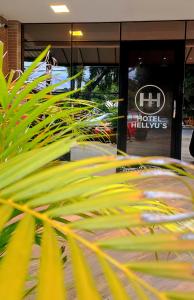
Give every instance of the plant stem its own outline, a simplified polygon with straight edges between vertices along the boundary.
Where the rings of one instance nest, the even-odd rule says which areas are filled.
[[[54,220],[49,218],[46,214],[42,214],[39,212],[35,210],[30,209],[27,205],[21,205],[12,201],[11,199],[8,200],[0,199],[0,203],[8,205],[25,213],[29,214],[42,221],[47,223],[56,229],[57,229],[70,236],[81,243],[82,244],[93,252],[102,257],[117,268],[121,270],[126,276],[128,279],[140,284],[143,287],[148,290],[158,298],[158,299],[163,300],[168,300],[168,299],[164,294],[160,292],[142,279],[140,278],[127,267],[116,260],[103,251],[95,244],[88,241],[71,230],[68,226],[69,225],[62,225],[58,222]]]

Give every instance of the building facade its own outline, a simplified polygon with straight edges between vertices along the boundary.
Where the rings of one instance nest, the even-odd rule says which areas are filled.
[[[116,130],[118,149],[133,155],[160,155],[176,157],[189,161],[193,159],[189,152],[189,145],[194,125],[194,21],[165,21],[93,23],[29,23],[24,24],[14,21],[7,21],[1,17],[1,23],[8,25],[0,29],[0,37],[9,53],[5,57],[5,73],[12,69],[25,69],[41,52],[46,46],[51,45],[50,57],[52,66],[53,82],[58,81],[74,74],[83,69],[82,78],[60,87],[56,93],[81,87],[92,78],[94,81],[89,88],[76,95],[85,99],[96,101],[105,117],[118,116],[118,122],[111,122],[112,129]],[[48,61],[45,61],[37,72],[37,76],[46,70]],[[116,106],[115,99],[122,99]]]

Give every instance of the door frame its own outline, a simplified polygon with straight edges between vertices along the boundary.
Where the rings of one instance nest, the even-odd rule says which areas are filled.
[[[126,152],[127,148],[127,124],[128,102],[128,65],[129,49],[140,49],[166,48],[170,48],[174,49],[175,53],[175,72],[176,76],[173,81],[173,90],[174,97],[171,114],[173,117],[173,113],[176,109],[176,114],[174,118],[172,118],[171,148],[171,157],[181,159],[182,128],[182,108],[183,104],[184,82],[185,58],[185,40],[152,41],[146,41],[122,41],[120,45],[120,81],[119,85],[120,89],[120,100],[118,106],[118,140],[117,144],[118,150],[118,154],[121,151]]]

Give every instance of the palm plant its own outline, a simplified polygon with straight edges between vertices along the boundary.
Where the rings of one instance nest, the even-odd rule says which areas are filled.
[[[159,253],[180,252],[188,253],[194,251],[194,239],[193,212],[174,207],[166,202],[173,200],[194,201],[193,189],[184,178],[175,174],[172,169],[193,180],[194,167],[171,159],[151,158],[134,158],[126,156],[119,157],[106,155],[58,165],[49,164],[81,142],[74,130],[80,128],[79,122],[75,123],[75,119],[69,123],[69,116],[77,114],[77,107],[69,113],[67,108],[59,112],[64,116],[65,128],[57,128],[62,134],[57,135],[50,122],[28,126],[43,112],[60,99],[64,99],[68,95],[62,95],[58,98],[51,95],[46,99],[49,87],[31,97],[32,83],[29,87],[25,82],[29,75],[29,69],[13,86],[10,79],[6,83],[0,67],[0,82],[1,86],[0,99],[2,113],[0,123],[1,142],[0,185],[0,247],[1,251],[0,274],[0,299],[13,300],[27,299],[31,292],[33,299],[44,300],[59,300],[75,298],[80,300],[101,299],[109,296],[114,299],[142,299],[179,300],[194,299],[194,293],[159,290],[135,272],[168,278],[194,281],[193,262],[173,261],[169,256],[168,261],[155,259]],[[186,197],[184,193],[166,192],[155,190],[146,190],[138,187],[138,182],[149,178],[168,179],[172,177],[185,185],[189,192]],[[140,172],[134,171],[127,173],[109,173],[100,177],[101,172],[139,164],[153,164],[157,166],[165,165],[169,170],[154,169]],[[102,295],[93,274],[95,268],[90,265],[89,258],[93,255],[109,290],[106,295]],[[122,260],[122,251],[141,253],[152,253],[148,261],[131,260],[129,255]],[[75,296],[70,297],[68,279],[66,273],[67,263],[71,265],[74,281]],[[32,279],[32,258],[38,255],[37,276]],[[28,106],[28,123],[21,117]],[[102,238],[95,239],[97,231],[104,233]],[[18,104],[27,96],[28,100],[24,106]],[[40,110],[35,114],[33,101]],[[35,243],[40,250],[37,254],[34,248]],[[46,52],[37,59],[36,63],[44,57]],[[120,229],[125,229],[125,234],[120,235]],[[176,168],[179,164],[184,170]],[[19,120],[19,127],[15,125]]]
[[[40,147],[48,144],[70,134],[80,135],[83,129],[86,125],[84,116],[95,106],[92,102],[81,100],[76,100],[69,98],[74,94],[80,91],[80,88],[76,90],[63,93],[56,95],[52,92],[62,84],[75,79],[81,75],[81,72],[65,80],[55,84],[51,84],[37,92],[34,91],[38,85],[47,82],[51,79],[51,74],[44,74],[30,82],[27,81],[30,75],[38,68],[39,64],[49,51],[49,46],[42,53],[31,65],[18,80],[14,80],[15,71],[11,71],[7,81],[4,77],[1,70],[0,79],[1,92],[0,123],[0,150],[1,148],[0,160],[3,161],[12,157],[19,153]],[[3,44],[0,42],[0,53],[3,54]],[[0,67],[3,63],[3,55],[1,55]]]

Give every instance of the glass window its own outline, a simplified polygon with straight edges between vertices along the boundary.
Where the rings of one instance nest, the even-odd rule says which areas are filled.
[[[74,87],[80,87],[93,80],[82,92],[75,96],[95,102],[95,108],[92,113],[97,122],[92,130],[92,133],[105,133],[106,137],[100,139],[101,141],[108,142],[115,145],[109,149],[115,153],[118,109],[119,89],[119,67],[120,45],[120,23],[84,23],[73,24],[72,31],[72,71],[74,75],[77,72],[82,68],[83,72],[82,77],[75,80]],[[103,122],[104,125],[100,124]]]
[[[51,49],[49,54],[42,63],[40,63],[38,67],[29,79],[32,80],[36,77],[49,72],[52,73],[52,78],[50,82],[48,82],[52,84],[59,82],[62,80],[64,80],[71,75],[70,64],[71,66],[71,33],[70,35],[71,24],[24,24],[24,68],[26,69],[33,60],[49,45],[51,45]],[[54,92],[63,92],[70,89],[70,83],[57,87]],[[40,88],[49,83],[43,83],[43,84],[38,87]]]
[[[77,73],[81,68],[83,71],[81,77],[76,79],[74,83],[74,88],[82,86],[89,82],[91,83],[81,92],[74,95],[75,97],[92,101],[95,105],[94,109],[90,112],[94,125],[88,127],[88,131],[94,136],[94,142],[103,142],[102,148],[106,147],[109,152],[116,154],[116,148],[117,126],[118,110],[119,88],[119,59],[120,53],[119,30],[119,24],[74,24],[72,29],[76,32],[81,32],[82,36],[72,36],[72,70],[73,74]],[[100,153],[95,147],[95,143],[91,142],[91,145],[94,145],[93,149],[85,149],[80,152],[72,151],[72,159],[80,157],[99,155]]]
[[[127,141],[127,153],[132,155],[149,156],[153,155],[166,156],[170,156],[171,150],[171,131],[172,129],[171,118],[173,98],[173,91],[174,87],[171,78],[175,78],[175,61],[174,57],[175,55],[173,50],[167,46],[162,49],[152,46],[145,48],[141,45],[140,45],[133,49],[129,48],[128,83],[128,104],[127,127],[128,138]]]
[[[50,42],[55,41],[70,41],[71,39],[71,33],[70,35],[71,28],[71,24],[25,24],[24,27],[24,40],[27,41],[45,41]]]
[[[113,65],[119,65],[119,57],[120,53],[119,44],[118,42],[73,42],[73,64],[86,65],[94,64],[99,65],[103,65],[101,64],[108,65],[106,64]]]
[[[39,65],[30,77],[29,80],[33,80],[35,78],[47,73],[51,73],[53,78],[49,81],[49,84],[54,84],[66,79],[71,76],[71,69],[70,65],[71,59],[71,50],[70,45],[66,44],[68,45],[62,47],[60,46],[56,47],[52,47],[49,53],[45,59]],[[26,42],[24,50],[24,69],[28,68],[32,61],[45,49],[46,46],[41,46],[45,43],[39,42]],[[60,86],[56,88],[54,92],[64,92],[70,90],[71,86],[69,82]],[[38,89],[44,88],[47,83],[39,85]]]
[[[75,41],[119,41],[120,39],[120,23],[78,23],[73,25],[72,40]]]
[[[51,84],[55,84],[67,79],[70,75],[70,71],[68,67],[56,65],[53,65],[50,71],[52,74],[52,78],[49,82],[50,85]],[[47,73],[47,66],[48,68],[46,61],[43,62],[39,64],[39,65],[33,73],[28,79],[28,81],[32,81],[37,78]],[[71,86],[70,87],[70,82],[67,82],[57,87],[52,91],[55,92],[65,92],[70,90]],[[48,82],[42,82],[37,88],[37,90],[40,90],[45,87],[48,83]],[[24,61],[24,69],[27,69],[31,64],[32,63],[28,61]]]
[[[183,107],[182,140],[182,159],[186,161],[193,161],[193,157],[191,156],[191,152],[194,152],[194,144],[191,143],[191,140],[194,129],[194,41],[193,43],[194,35],[194,23],[189,22],[189,25],[187,34],[191,39],[192,40],[187,40],[186,44],[185,59],[186,64],[185,67],[185,77],[184,98]],[[191,25],[193,25],[193,31],[191,26]]]
[[[186,39],[189,40],[193,40],[194,38],[194,21],[187,21],[187,26]]]
[[[88,128],[89,133],[95,135],[94,142],[105,142],[102,147],[107,147],[111,152],[116,153],[117,110],[118,105],[117,101],[119,97],[119,67],[120,45],[120,23],[98,23],[88,24],[28,24],[24,25],[24,66],[26,69],[48,44],[52,46],[49,57],[42,62],[29,80],[31,80],[47,72],[52,73],[52,78],[49,84],[58,82],[77,73],[82,70],[81,75],[74,80],[67,84],[63,84],[54,91],[57,92],[63,92],[67,90],[74,90],[85,86],[88,82],[92,80],[90,85],[73,95],[72,98],[79,98],[91,101],[95,104],[93,109],[89,112],[94,124]],[[74,160],[88,156],[100,155],[102,152],[93,147],[86,149],[76,148],[71,151],[71,159]],[[99,133],[105,135],[104,138],[99,138]],[[38,88],[42,88],[46,83]]]
[[[185,33],[185,22],[183,21],[162,21],[160,22],[130,22],[122,23],[122,40],[173,40],[184,39]]]

